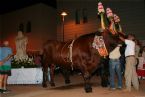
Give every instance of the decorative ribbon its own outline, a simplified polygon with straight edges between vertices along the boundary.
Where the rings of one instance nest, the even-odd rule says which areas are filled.
[[[106,12],[104,10],[104,8],[101,2],[99,2],[98,5],[98,14]]]
[[[69,54],[68,58],[71,63],[72,70],[73,70],[73,66],[72,55],[72,51],[73,45],[75,40],[74,39],[68,47],[69,49]]]

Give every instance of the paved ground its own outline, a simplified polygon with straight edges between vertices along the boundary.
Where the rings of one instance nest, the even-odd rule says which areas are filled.
[[[10,93],[4,94],[0,94],[0,97],[145,97],[145,80],[140,80],[140,89],[139,91],[135,91],[132,87],[132,91],[130,92],[123,92],[122,90],[118,90],[112,91],[108,89],[110,88],[102,88],[100,85],[100,81],[99,77],[95,76],[92,80],[93,88],[93,92],[91,93],[85,93],[84,89],[83,88],[83,81],[81,76],[77,75],[71,77],[71,84],[69,85],[65,85],[63,79],[61,75],[59,75],[55,77],[56,87],[49,87],[45,89],[40,85],[9,85],[8,87],[11,91]]]

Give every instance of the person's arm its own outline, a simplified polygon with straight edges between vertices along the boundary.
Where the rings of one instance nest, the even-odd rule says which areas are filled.
[[[8,55],[6,58],[5,57],[2,61],[2,64],[9,60],[12,56],[13,58],[13,54]]]
[[[126,36],[125,33],[121,32],[117,32],[121,35],[124,36]]]
[[[3,63],[2,60],[1,62],[0,60],[0,67]]]
[[[123,37],[119,36],[120,40],[123,40],[121,41],[125,42],[125,39]]]

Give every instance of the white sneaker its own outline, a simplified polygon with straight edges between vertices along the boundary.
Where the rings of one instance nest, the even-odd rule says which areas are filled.
[[[4,92],[1,93],[10,93],[10,90],[6,90],[8,89],[2,91]]]
[[[142,77],[143,81],[145,78],[145,77]]]
[[[110,90],[116,90],[116,88],[110,88]]]

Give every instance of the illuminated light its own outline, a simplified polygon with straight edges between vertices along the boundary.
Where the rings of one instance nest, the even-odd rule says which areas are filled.
[[[68,15],[66,12],[62,12],[61,15],[64,16]]]
[[[62,18],[62,23],[63,21],[62,27],[62,31],[63,29],[62,33],[63,37],[62,35],[63,40],[62,38],[63,43],[64,41],[64,17],[68,15],[67,14],[66,12],[62,12],[61,14]]]

